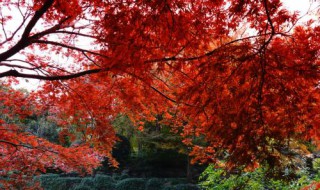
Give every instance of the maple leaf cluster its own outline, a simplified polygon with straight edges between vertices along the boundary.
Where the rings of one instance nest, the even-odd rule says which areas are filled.
[[[227,155],[227,167],[243,165],[253,167],[266,160],[272,166],[279,157],[280,149],[296,139],[311,140],[315,144],[319,144],[319,71],[320,27],[318,22],[311,20],[307,23],[299,24],[299,13],[285,10],[280,0],[244,1],[233,0],[199,1],[172,0],[162,1],[129,1],[71,0],[11,1],[1,0],[0,5],[2,31],[0,35],[0,67],[10,69],[0,73],[1,78],[10,79],[19,77],[44,80],[42,86],[31,95],[35,104],[48,105],[57,122],[64,128],[64,135],[68,135],[68,129],[72,126],[79,126],[75,129],[82,134],[82,143],[91,146],[94,151],[109,156],[116,139],[111,123],[119,113],[128,115],[138,128],[142,131],[143,121],[153,121],[156,115],[163,115],[163,122],[172,126],[172,130],[180,133],[185,138],[184,143],[191,147],[194,161],[207,162],[214,162],[222,155]],[[32,138],[23,133],[16,133],[7,129],[8,137],[4,136],[3,141],[10,140],[8,152],[20,147],[14,140],[14,136]],[[72,154],[60,147],[47,148],[48,144],[33,137],[36,144],[32,147],[43,147],[54,155],[51,151],[65,152],[65,158],[72,159]],[[193,145],[193,138],[204,135],[208,146]],[[13,10],[20,15],[14,27],[12,23],[13,15],[8,10]],[[13,106],[19,106],[19,101],[10,100]],[[38,153],[44,149],[32,148]],[[21,153],[29,147],[21,147]],[[46,159],[38,155],[39,160]],[[96,162],[92,161],[94,167]]]

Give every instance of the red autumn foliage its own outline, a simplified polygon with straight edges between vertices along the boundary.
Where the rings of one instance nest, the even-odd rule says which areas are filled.
[[[312,140],[315,144],[319,144],[319,71],[320,27],[318,23],[310,21],[306,24],[297,24],[299,14],[290,12],[283,7],[280,0],[244,1],[235,0],[197,1],[174,0],[160,1],[131,1],[68,0],[17,1],[0,0],[2,32],[0,38],[0,67],[10,69],[0,73],[1,78],[19,77],[44,80],[43,86],[32,94],[34,106],[41,104],[48,105],[56,120],[67,129],[71,125],[78,125],[85,145],[92,145],[94,151],[108,156],[116,139],[111,123],[118,113],[127,114],[139,126],[144,120],[153,120],[156,114],[164,114],[164,122],[172,124],[172,131],[181,131],[186,143],[192,146],[192,137],[204,135],[208,143],[207,147],[194,146],[192,153],[196,161],[206,162],[215,160],[223,151],[229,154],[227,166],[231,168],[239,165],[254,166],[258,163],[266,160],[272,164],[279,152],[279,148],[288,144],[295,139]],[[78,148],[65,149],[8,128],[1,139],[8,154],[15,150],[20,150],[15,154],[25,162],[30,159],[28,155],[38,155],[39,162],[46,160],[43,164],[34,166],[39,168],[52,163],[39,155],[41,151],[53,155],[52,150],[60,153],[55,155],[66,159],[67,163],[77,169],[72,157]],[[4,99],[14,107],[20,107],[21,101],[14,101],[8,96]],[[22,146],[14,139],[21,138],[36,144]],[[92,166],[96,166],[96,160],[92,159]],[[14,114],[21,114],[18,109]],[[85,149],[84,154],[92,149]]]
[[[46,172],[46,169],[50,168],[62,170],[68,172],[91,173],[92,169],[100,165],[102,155],[96,152],[87,144],[83,144],[67,148],[60,145],[54,144],[44,139],[37,137],[24,129],[23,126],[18,125],[14,120],[22,120],[36,112],[42,111],[36,108],[37,103],[35,102],[22,92],[12,89],[3,83],[0,91],[1,96],[0,105],[1,103],[0,135],[1,136],[0,143],[0,152],[1,158],[0,163],[1,167],[0,176],[3,177],[0,181],[1,184],[6,186],[9,188],[16,187],[11,185],[19,184],[20,186],[26,182],[30,181],[30,177]]]

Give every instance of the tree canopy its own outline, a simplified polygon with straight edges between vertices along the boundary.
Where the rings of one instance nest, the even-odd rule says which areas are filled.
[[[227,159],[227,168],[242,165],[253,167],[264,161],[273,165],[280,156],[282,147],[289,146],[291,141],[300,140],[312,141],[317,146],[320,136],[318,128],[320,120],[319,109],[319,72],[320,26],[317,20],[299,23],[300,13],[288,11],[279,0],[214,0],[193,1],[179,0],[143,0],[137,1],[103,0],[57,0],[19,1],[0,0],[0,75],[6,88],[1,90],[1,103],[4,107],[2,113],[6,115],[15,114],[22,118],[31,113],[47,110],[53,115],[52,119],[62,127],[61,133],[82,140],[79,144],[68,148],[56,145],[31,135],[3,119],[1,123],[0,138],[2,159],[0,163],[2,175],[7,175],[9,171],[24,171],[30,175],[48,165],[56,167],[70,166],[69,170],[89,170],[98,164],[100,155],[109,156],[113,145],[117,139],[111,123],[119,113],[127,115],[134,121],[134,125],[142,130],[144,121],[153,121],[161,114],[163,123],[172,126],[172,130],[181,134],[184,139],[184,143],[192,148],[191,154],[197,162],[215,162],[223,154]],[[26,96],[17,91],[10,94],[7,87],[17,82],[16,78],[37,79],[44,81],[38,89]],[[194,138],[204,135],[208,146],[193,145]],[[88,161],[86,166],[75,164],[78,158]],[[71,129],[77,131],[78,136],[72,136]],[[59,159],[59,163],[54,163],[55,158]],[[115,161],[110,159],[112,164],[116,165]]]

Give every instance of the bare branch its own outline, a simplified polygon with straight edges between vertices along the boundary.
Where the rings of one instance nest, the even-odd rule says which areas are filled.
[[[17,44],[16,44],[8,50],[0,54],[0,61],[5,61],[5,60],[19,52],[19,51],[23,49],[31,44],[31,42],[29,38],[29,35],[31,31],[38,21],[43,15],[50,7],[53,4],[54,0],[47,0],[41,8],[35,12],[34,16],[32,17],[30,21],[27,25],[23,33],[21,38]]]
[[[66,31],[62,30],[64,31],[56,31],[53,33],[57,33],[66,34],[73,35],[85,37],[95,39],[99,39],[98,36],[94,36],[92,35],[86,34],[79,32]]]
[[[202,55],[190,57],[181,57],[175,56],[164,58],[154,59],[145,61],[145,63],[161,62],[172,61],[192,61],[197,60],[214,55],[216,52],[222,48],[226,47],[230,45],[241,41],[248,40],[261,37],[264,36],[268,36],[273,34],[271,33],[265,33],[265,34],[250,36],[233,40],[222,45]],[[276,33],[272,35],[290,36],[288,34],[284,33]]]
[[[109,58],[108,56],[95,52],[72,46],[71,46],[57,42],[44,40],[32,40],[32,44],[33,43],[48,44],[56,46],[58,46],[69,49],[82,52],[91,54],[99,56],[105,58]]]
[[[38,69],[41,67],[32,68],[20,65],[13,64],[2,62],[0,62],[0,67],[3,66],[14,68],[18,68],[22,69],[33,70]]]
[[[266,11],[267,19],[270,25],[271,29],[271,36],[275,34],[275,28],[274,28],[270,13],[268,9],[268,0],[265,0],[263,1],[265,10]]]
[[[61,28],[62,24],[70,18],[71,17],[66,17],[62,19],[62,21],[61,19],[59,23],[48,29],[33,35],[34,36],[29,37],[29,39],[39,39],[44,36],[50,34],[54,33]]]
[[[95,65],[99,67],[100,67],[102,66],[97,63],[92,59],[84,52],[82,52],[85,57]]]
[[[9,40],[8,39],[6,31],[4,25],[5,21],[4,23],[4,18],[2,14],[2,11],[0,11],[1,21],[2,30],[5,37],[5,42]]]
[[[28,38],[31,31],[38,21],[43,15],[51,6],[53,4],[54,0],[49,0],[45,1],[43,5],[40,9],[35,12],[35,14],[26,27],[22,35],[21,39],[23,42],[23,40]]]
[[[1,73],[0,74],[0,78],[5,77],[18,77],[36,79],[45,80],[49,81],[60,80],[67,80],[80,77],[85,75],[97,73],[109,70],[107,69],[91,69],[93,70],[88,70],[72,74],[68,75],[47,76],[33,74],[29,74],[21,73],[15,70],[11,70]]]

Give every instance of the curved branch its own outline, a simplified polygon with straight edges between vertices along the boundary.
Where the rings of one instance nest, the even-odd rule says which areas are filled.
[[[38,21],[48,10],[51,6],[53,4],[54,0],[46,0],[43,5],[40,9],[36,11],[33,17],[32,17],[30,21],[27,25],[24,31],[20,40],[11,48],[4,52],[0,54],[0,61],[3,61],[14,55],[23,49],[31,44],[29,37],[31,31]]]
[[[41,68],[39,67],[35,67],[33,68],[20,65],[15,64],[11,64],[3,62],[0,62],[0,68],[2,66],[14,68],[17,68],[29,70],[35,70]]]
[[[46,44],[55,45],[53,46],[58,46],[69,49],[81,52],[83,52],[99,56],[105,58],[109,58],[108,56],[95,52],[72,46],[71,46],[57,42],[44,40],[32,40],[32,43]]]
[[[62,31],[56,31],[52,33],[59,34],[57,33],[64,34],[73,35],[85,37],[95,39],[99,39],[99,37],[97,36],[86,34],[80,32],[76,32],[70,31],[60,30]]]
[[[250,36],[233,40],[226,43],[204,54],[196,56],[190,57],[179,57],[175,56],[163,58],[153,59],[145,61],[145,63],[163,62],[172,61],[192,61],[197,60],[214,55],[215,53],[223,48],[238,42],[252,39],[261,37],[262,36],[267,36],[271,35],[272,36],[276,35],[285,36],[289,36],[291,35],[284,33],[281,32],[277,33],[267,33],[259,35]]]
[[[109,70],[107,69],[91,69],[93,70],[88,70],[72,74],[68,75],[47,76],[33,74],[29,74],[21,73],[15,70],[11,70],[1,73],[0,74],[0,78],[5,77],[20,77],[24,78],[37,79],[50,81],[59,80],[67,80],[80,77],[85,75],[98,73],[101,72]]]
[[[54,2],[54,0],[48,0],[46,1],[45,1],[43,5],[40,9],[35,12],[35,14],[30,21],[26,27],[22,35],[21,40],[28,38],[30,33],[32,29],[36,24],[40,18],[44,15],[44,13],[48,11],[48,10]]]
[[[268,9],[268,0],[264,0],[263,4],[264,3],[265,12],[266,10],[267,19],[270,25],[271,29],[271,34],[272,32],[271,36],[275,34],[275,28],[274,28],[270,13]]]

